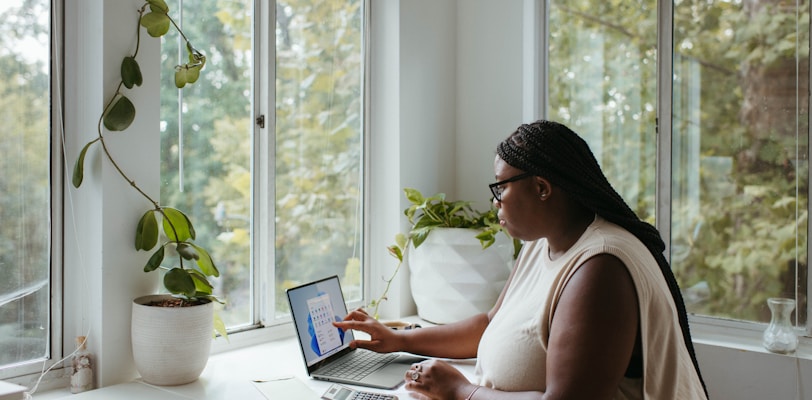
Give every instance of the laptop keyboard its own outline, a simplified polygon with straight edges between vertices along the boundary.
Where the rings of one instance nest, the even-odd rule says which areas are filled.
[[[398,357],[398,354],[383,354],[370,351],[361,351],[355,350],[339,360],[319,370],[319,374],[332,376],[337,378],[358,380],[366,376]]]

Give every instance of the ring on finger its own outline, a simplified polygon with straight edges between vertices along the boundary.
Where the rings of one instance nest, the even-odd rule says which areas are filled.
[[[410,376],[413,381],[418,381],[420,377],[420,372],[416,371],[412,371]]]

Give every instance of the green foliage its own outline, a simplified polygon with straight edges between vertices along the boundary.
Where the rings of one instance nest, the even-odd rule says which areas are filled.
[[[251,1],[197,0],[183,3],[183,17],[196,23],[184,25],[184,30],[210,59],[218,62],[206,64],[206,78],[180,91],[174,90],[173,77],[168,73],[179,60],[172,57],[163,59],[161,117],[164,128],[161,133],[161,200],[184,210],[194,221],[199,244],[210,250],[222,274],[215,289],[229,299],[221,314],[229,325],[252,323],[252,257],[257,253],[252,244],[251,222],[258,204],[266,202],[272,215],[273,236],[258,240],[275,247],[272,251],[277,312],[286,313],[285,289],[307,280],[331,274],[341,275],[348,302],[360,299],[361,288],[359,255],[363,241],[360,214],[362,167],[361,37],[360,1],[331,2],[304,0],[278,2],[274,108],[266,118],[266,131],[255,137],[253,71],[252,24]],[[183,52],[184,40],[170,30],[162,44],[164,54]],[[252,184],[272,173],[270,197],[252,199]],[[260,140],[271,140],[271,153],[256,154]],[[267,168],[257,169],[257,159],[271,160]],[[187,196],[192,191],[200,195]]]
[[[221,274],[216,283],[216,291],[229,299],[220,312],[226,326],[252,324],[252,245],[251,240],[253,144],[252,96],[253,52],[251,45],[252,15],[246,1],[224,2],[216,0],[202,0],[183,3],[183,19],[194,23],[184,25],[185,34],[204,44],[200,49],[210,59],[218,62],[206,64],[206,77],[177,91],[173,71],[176,63],[186,61],[185,55],[178,58],[171,56],[163,58],[161,90],[161,150],[161,200],[181,208],[195,221],[196,243],[209,250]],[[184,53],[185,39],[171,30],[162,42],[163,53],[170,55]]]
[[[0,38],[0,93],[0,172],[0,286],[0,298],[8,299],[8,295],[40,288],[22,298],[0,304],[0,366],[12,365],[36,360],[47,352],[50,335],[49,322],[50,286],[46,284],[49,280],[51,268],[51,209],[56,206],[51,204],[51,164],[48,157],[53,154],[50,131],[51,116],[48,58],[49,20],[41,16],[48,16],[48,6],[39,2],[12,2],[0,12],[0,28],[4,33]]]
[[[134,104],[126,97],[118,93],[103,118],[103,124],[105,128],[111,131],[122,131],[128,128],[134,120],[136,111]]]
[[[135,58],[136,57],[128,56],[123,59],[121,67],[121,73],[122,81],[126,88],[131,89],[135,86],[140,86],[143,82],[143,77],[140,70],[140,67]]]
[[[468,201],[446,201],[444,192],[430,197],[424,197],[418,190],[411,188],[405,188],[404,192],[411,205],[404,210],[404,214],[407,218],[411,226],[408,236],[414,247],[418,248],[425,240],[433,229],[441,227],[473,229],[479,231],[475,236],[480,242],[484,250],[495,242],[495,235],[500,232],[504,232],[498,220],[495,208],[491,207],[488,211],[484,212],[475,211],[471,206],[472,202]]]
[[[149,209],[142,217],[139,221],[136,231],[136,239],[135,246],[136,250],[150,250],[157,244],[158,236],[158,227],[157,220],[153,211]]]
[[[496,209],[492,206],[485,212],[475,210],[471,207],[472,201],[446,201],[445,193],[439,193],[426,198],[419,190],[411,188],[404,188],[404,192],[407,199],[411,204],[403,211],[410,224],[408,234],[400,233],[396,234],[395,243],[387,247],[388,253],[397,259],[398,263],[391,277],[387,279],[385,289],[379,297],[370,302],[373,318],[379,318],[378,311],[381,302],[385,300],[392,282],[398,273],[410,245],[416,249],[423,243],[432,231],[437,228],[454,228],[471,229],[473,237],[480,241],[483,250],[489,247],[495,242],[497,234],[502,233],[509,236],[499,223]],[[514,247],[514,259],[518,254],[522,245],[518,239],[512,239]]]
[[[747,320],[764,320],[769,317],[764,300],[772,296],[791,296],[806,292],[808,179],[808,130],[807,101],[809,41],[809,3],[757,1],[747,2],[712,2],[696,0],[683,0],[673,3],[673,37],[672,89],[671,128],[672,175],[671,204],[671,262],[691,312]],[[552,1],[550,9],[550,62],[549,116],[566,123],[586,137],[609,180],[640,217],[654,224],[657,159],[657,80],[657,25],[656,2],[645,0],[577,1]],[[801,295],[799,309],[807,308]]]
[[[275,175],[275,258],[277,293],[284,297],[284,283],[307,280],[331,274],[343,274],[346,266],[363,252],[362,212],[359,206],[363,200],[363,99],[362,16],[362,1],[328,1],[292,0],[278,2],[276,55],[275,156],[273,167]],[[350,281],[344,275],[341,286],[346,289],[357,289],[358,296],[348,296],[349,301],[360,299],[361,281]],[[280,297],[279,305],[288,303]]]

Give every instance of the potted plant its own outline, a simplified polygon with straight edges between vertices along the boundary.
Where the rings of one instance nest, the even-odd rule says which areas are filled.
[[[208,251],[194,242],[196,234],[191,220],[180,210],[162,205],[143,190],[122,170],[112,155],[105,141],[104,131],[117,132],[126,130],[135,119],[136,108],[124,92],[141,85],[143,79],[137,59],[142,27],[153,37],[161,37],[174,27],[186,43],[190,62],[175,67],[175,86],[181,88],[196,81],[206,61],[205,56],[193,47],[180,28],[169,15],[169,9],[164,0],[148,0],[138,11],[138,28],[134,53],[124,58],[121,64],[121,81],[101,113],[97,127],[97,137],[83,146],[74,166],[72,183],[77,189],[81,186],[84,176],[84,161],[87,153],[94,145],[99,144],[104,156],[126,182],[152,206],[137,221],[134,243],[136,250],[154,251],[144,267],[144,272],[163,271],[163,285],[169,294],[150,295],[137,298],[133,301],[132,332],[133,353],[137,369],[146,382],[162,385],[175,385],[196,380],[206,365],[214,331],[226,337],[225,326],[214,313],[213,302],[221,302],[213,293],[213,286],[209,278],[219,277],[219,271]],[[169,266],[163,266],[166,254],[176,255],[177,264]]]
[[[387,248],[390,254],[398,260],[398,265],[389,279],[381,296],[369,303],[374,317],[378,319],[378,308],[385,299],[392,282],[410,250],[409,266],[411,273],[412,293],[421,319],[436,323],[449,323],[488,309],[493,305],[509,274],[512,263],[521,247],[520,241],[509,237],[498,222],[496,209],[492,207],[484,212],[474,210],[469,201],[447,201],[444,192],[426,198],[418,189],[404,188],[404,194],[411,204],[403,211],[410,224],[408,233],[397,233],[395,243]]]

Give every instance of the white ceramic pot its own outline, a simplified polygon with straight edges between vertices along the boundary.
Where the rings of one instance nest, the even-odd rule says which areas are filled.
[[[213,335],[213,303],[178,308],[151,306],[145,305],[153,301],[170,296],[166,295],[150,295],[137,298],[133,302],[131,334],[134,360],[138,371],[144,381],[151,384],[167,386],[184,384],[197,380],[205,367],[209,357]]]
[[[474,230],[457,228],[435,228],[417,249],[409,249],[408,261],[412,294],[417,307],[418,315],[424,320],[438,324],[451,323],[490,310],[495,303],[506,282],[513,264],[513,242],[503,234],[499,234],[495,243],[487,249],[483,250]]]

